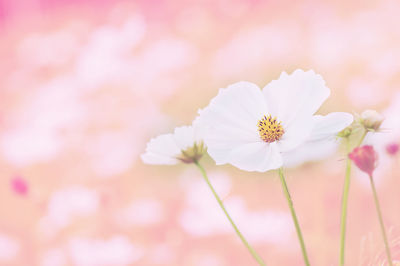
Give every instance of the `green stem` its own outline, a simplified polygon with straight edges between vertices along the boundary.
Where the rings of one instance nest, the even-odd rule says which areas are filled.
[[[208,178],[205,170],[199,162],[195,161],[196,166],[198,167],[202,174],[205,180],[215,197],[218,203],[223,211],[230,222],[232,226],[241,240],[253,257],[258,263],[259,265],[264,266],[266,265],[262,259],[250,245],[239,230],[227,211],[222,201],[219,197],[209,180]]]
[[[283,174],[283,170],[281,167],[279,170],[279,174],[283,189],[284,194],[287,200],[291,213],[293,221],[294,222],[297,234],[300,244],[305,264],[305,265],[309,266],[310,265],[305,245],[300,226],[299,225],[298,221],[291,197]]]
[[[360,146],[362,143],[365,137],[368,132],[368,130],[364,129],[362,130],[364,130],[362,135],[356,147]],[[349,149],[348,152],[350,152]]]
[[[351,161],[348,155],[350,152],[350,142],[349,138],[346,138],[347,144],[346,142],[347,147],[346,156],[347,154],[346,163],[346,171],[344,184],[342,198],[341,214],[340,231],[340,259],[339,257],[340,266],[343,266],[345,261],[345,245],[346,231],[347,211],[349,191],[350,186],[351,166]],[[364,130],[362,135],[356,147],[360,146],[362,143],[365,137],[368,132],[367,130],[363,129]]]
[[[383,220],[379,202],[375,186],[374,181],[372,175],[370,175],[370,181],[376,207],[379,220],[380,224],[381,231],[383,238],[387,255],[389,265],[392,266],[392,260],[390,250],[386,233]]]
[[[347,214],[348,198],[350,185],[351,163],[350,159],[347,156],[346,163],[346,173],[343,191],[342,198],[342,207],[341,218],[340,233],[341,231],[340,237],[341,235],[340,242],[340,265],[342,266],[344,265],[345,257],[345,247],[346,225]]]

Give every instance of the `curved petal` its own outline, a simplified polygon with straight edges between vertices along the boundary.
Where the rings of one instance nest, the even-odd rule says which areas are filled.
[[[353,122],[353,115],[348,113],[340,112],[334,112],[324,116],[317,115],[313,117],[315,125],[308,141],[314,141],[324,139],[335,136],[339,132],[348,126]]]
[[[307,142],[299,146],[290,152],[282,153],[283,163],[285,167],[295,167],[300,165],[306,162],[313,161],[317,161],[325,159],[331,155],[336,151],[338,146],[338,142],[334,139],[328,140],[322,140],[310,142]]]
[[[278,120],[282,121],[283,127],[288,127],[292,123],[297,120],[308,116],[312,116],[320,107],[324,101],[330,96],[330,90],[325,86],[325,82],[322,77],[311,70],[306,72],[302,70],[296,70],[289,76],[285,71],[280,75],[279,79],[271,82],[262,90],[265,98],[271,115],[278,117]]]
[[[261,142],[258,131],[257,123],[260,118],[267,113],[267,107],[261,91],[256,85],[248,82],[240,82],[230,86],[225,89],[221,89],[216,97],[211,100],[209,106],[199,112],[200,116],[197,122],[206,129],[206,133],[204,139],[210,155],[215,160],[217,164],[222,164],[227,163],[232,150],[239,147],[244,144],[250,143]]]
[[[287,152],[297,147],[307,141],[312,133],[313,129],[315,125],[315,122],[312,117],[307,117],[309,118],[298,119],[294,121],[288,126],[284,128],[285,132],[282,137],[278,142],[278,145],[281,152]]]
[[[200,112],[200,119],[205,121],[209,126],[217,126],[221,124],[228,124],[235,128],[243,128],[241,129],[252,131],[253,127],[257,129],[257,122],[261,117],[267,113],[267,109],[265,101],[263,98],[262,93],[258,86],[249,82],[239,82],[222,89],[220,89],[218,95],[212,99],[209,105]]]
[[[181,153],[181,149],[177,145],[174,139],[173,134],[164,134],[150,140],[150,141],[147,145],[145,154],[142,154],[141,157],[142,161],[147,164],[151,164],[170,165],[177,164],[179,161],[175,158]]]
[[[336,150],[339,142],[335,139],[335,135],[353,122],[353,117],[351,114],[340,112],[335,112],[324,116],[316,115],[318,116],[313,116],[314,126],[311,133],[306,141],[302,144],[289,152],[282,153],[283,160],[286,167],[294,167],[308,161],[314,161],[323,159],[333,154]]]
[[[239,146],[232,151],[228,162],[242,170],[264,172],[272,169],[276,169],[282,166],[282,160],[276,143],[269,144],[264,142],[258,142],[254,143],[251,143]]]

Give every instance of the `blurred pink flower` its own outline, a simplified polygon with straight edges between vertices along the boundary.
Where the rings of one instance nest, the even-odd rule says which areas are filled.
[[[346,91],[348,97],[355,106],[362,107],[369,106],[378,104],[384,100],[384,96],[381,91],[382,82],[375,80],[371,80],[370,76],[368,77],[360,77],[354,78],[350,81]]]
[[[121,78],[121,74],[125,73],[128,63],[133,59],[131,52],[139,43],[143,38],[146,31],[146,25],[143,18],[139,16],[134,16],[128,20],[120,27],[116,27],[106,24],[97,28],[89,34],[88,42],[82,49],[77,58],[75,69],[75,73],[79,81],[83,84],[86,89],[92,90],[111,81],[115,81]]]
[[[73,187],[67,187],[54,192],[49,200],[47,208],[47,213],[43,216],[40,225],[43,232],[52,235],[57,233],[59,229],[65,228],[67,226],[75,219],[84,216],[93,215],[98,209],[100,202],[100,198],[98,192],[84,187],[75,186]]]
[[[271,62],[284,62],[296,55],[293,50],[297,48],[291,44],[300,40],[300,32],[297,24],[288,25],[284,23],[278,23],[271,25],[264,25],[239,31],[222,47],[217,51],[213,63],[211,64],[214,76],[219,78],[233,78],[237,80],[243,79],[244,70],[252,72],[262,70],[264,65],[268,67]],[[260,73],[265,73],[265,71]]]
[[[378,156],[373,147],[369,145],[363,145],[365,146],[357,147],[349,154],[349,158],[353,161],[358,168],[369,175],[372,176],[373,172],[377,166]]]
[[[157,223],[161,222],[163,218],[164,214],[164,210],[162,204],[158,200],[154,199],[148,199],[142,198],[144,199],[139,199],[134,201],[127,207],[118,212],[117,213],[114,218],[118,224],[126,226],[150,226]]]
[[[80,98],[81,92],[77,83],[70,76],[59,76],[40,85],[32,96],[21,101],[21,105],[15,110],[10,110],[1,138],[0,148],[6,160],[14,165],[21,166],[25,166],[37,163],[50,161],[65,148],[66,137],[61,132],[68,133],[71,128],[74,133],[85,118],[86,109]]]
[[[111,178],[128,170],[134,163],[140,152],[137,138],[139,138],[140,131],[135,131],[127,129],[129,130],[111,132],[103,131],[101,134],[93,136],[85,143],[84,148],[85,153],[92,168],[98,177],[103,178]]]
[[[11,179],[11,187],[14,192],[22,196],[26,196],[28,194],[29,188],[28,184],[25,179],[19,176],[16,176]]]
[[[119,265],[117,266],[131,265],[143,256],[143,250],[135,245],[125,236],[116,235],[108,239],[95,239],[76,237],[69,240],[68,245],[68,251],[75,266],[100,266]]]
[[[17,240],[11,237],[4,234],[0,233],[0,264],[5,265],[9,265],[7,264],[3,264],[3,262],[9,261],[13,259],[17,256],[20,249],[20,245]]]
[[[397,154],[399,150],[399,144],[397,143],[391,143],[387,145],[386,146],[386,151],[389,155],[393,156],[397,155]]]
[[[75,55],[78,50],[79,46],[77,35],[72,28],[67,27],[63,29],[59,29],[55,32],[35,33],[26,36],[17,47],[17,56],[22,68],[30,67],[31,69],[37,67],[53,67],[66,64]]]

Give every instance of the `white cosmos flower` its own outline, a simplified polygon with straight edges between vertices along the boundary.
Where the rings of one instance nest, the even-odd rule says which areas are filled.
[[[184,126],[175,128],[174,133],[161,135],[155,138],[151,139],[146,148],[146,152],[141,155],[142,161],[147,164],[166,165],[173,165],[179,163],[179,162],[190,163],[200,159],[205,152],[205,148],[202,136],[202,129],[198,127],[197,118],[191,126]]]
[[[205,130],[204,140],[210,155],[219,165],[229,163],[243,170],[263,172],[269,170],[279,168],[291,160],[298,149],[309,148],[312,155],[316,143],[318,148],[330,142],[337,133],[353,122],[353,116],[347,113],[332,113],[325,116],[313,115],[330,95],[330,90],[325,85],[323,78],[312,71],[297,70],[290,75],[283,72],[279,79],[271,82],[261,90],[257,85],[249,82],[239,82],[220,90],[218,94],[205,109],[199,111],[200,115],[199,122]]]

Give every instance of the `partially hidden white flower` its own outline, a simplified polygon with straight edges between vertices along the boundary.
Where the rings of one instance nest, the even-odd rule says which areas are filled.
[[[262,172],[279,168],[285,164],[291,164],[296,153],[308,149],[308,155],[325,145],[331,143],[337,133],[352,123],[353,115],[346,113],[331,113],[325,116],[313,115],[330,95],[330,90],[325,86],[325,82],[321,76],[312,71],[295,70],[291,75],[283,72],[278,80],[274,80],[261,90],[257,85],[249,82],[239,82],[219,90],[218,94],[205,109],[199,111],[200,116],[199,122],[206,132],[204,139],[207,146],[208,152],[218,165],[229,163],[243,170]],[[300,164],[299,158],[295,158],[295,163]],[[312,157],[319,157],[315,153]],[[307,156],[302,155],[306,161]]]
[[[200,159],[206,150],[202,136],[202,129],[198,127],[197,118],[191,126],[184,126],[175,128],[174,133],[164,134],[150,140],[150,141],[147,145],[145,153],[141,155],[142,161],[147,164],[166,165],[173,165],[180,162],[187,163],[191,163]]]

